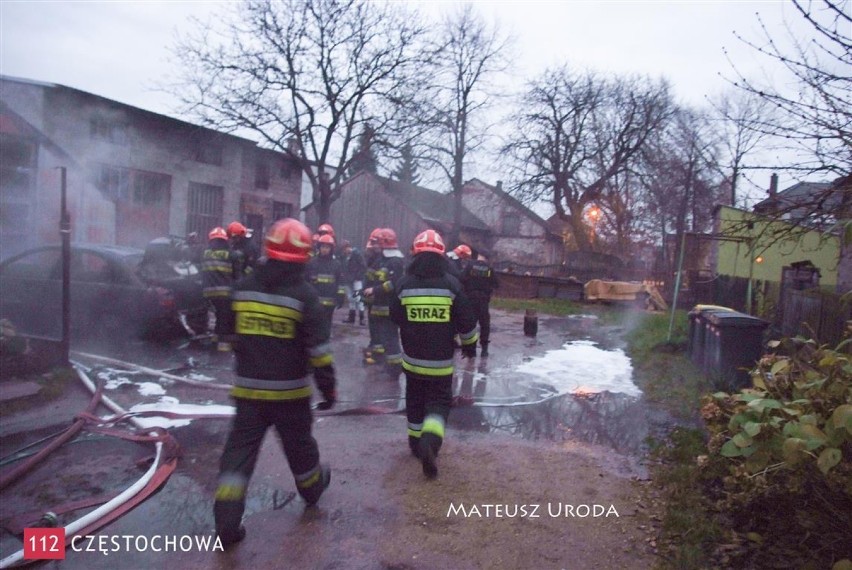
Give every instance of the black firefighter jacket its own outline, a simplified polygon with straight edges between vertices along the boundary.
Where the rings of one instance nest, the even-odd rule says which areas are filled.
[[[269,260],[234,286],[231,309],[227,314],[228,325],[235,334],[236,378],[232,396],[250,399],[281,401],[311,397],[311,388],[307,376],[312,367],[317,387],[325,395],[335,391],[335,379],[330,341],[330,328],[316,291],[305,279],[303,264]]]
[[[440,254],[422,253],[415,256],[405,275],[397,284],[397,294],[391,299],[390,317],[399,327],[403,351],[403,369],[421,376],[446,376],[453,374],[454,338],[458,333],[462,346],[475,345],[478,337],[476,329],[477,322],[475,313],[458,280],[446,272],[446,261]]]
[[[389,313],[389,303],[394,294],[396,287],[396,282],[402,277],[405,270],[405,263],[401,253],[396,250],[386,250],[370,260],[365,276],[364,289],[373,288],[373,297],[365,300],[371,305],[369,313],[373,316],[387,317]]]
[[[345,298],[345,291],[342,279],[342,270],[340,262],[331,255],[318,255],[310,259],[307,268],[308,280],[316,289],[320,297],[321,304],[326,307],[341,306]]]

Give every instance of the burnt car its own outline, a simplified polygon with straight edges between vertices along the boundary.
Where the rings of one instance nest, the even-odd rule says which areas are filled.
[[[201,295],[200,275],[196,266],[188,261],[179,269],[173,266],[171,271],[152,261],[146,250],[119,246],[91,245],[72,245],[70,263],[70,325],[72,338],[90,338],[110,340],[144,337],[161,338],[183,332],[182,322],[189,313],[203,311],[206,318],[206,305]],[[62,262],[61,245],[38,247],[18,254],[0,263],[0,317],[9,319],[19,332],[26,335],[53,338],[61,338]]]

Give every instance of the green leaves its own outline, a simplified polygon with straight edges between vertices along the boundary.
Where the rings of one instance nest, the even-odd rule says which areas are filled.
[[[849,462],[851,457],[844,457],[847,442],[852,441],[852,405],[848,402],[852,391],[852,374],[848,356],[816,345],[812,342],[801,342],[801,352],[790,356],[764,357],[752,373],[754,387],[732,394],[717,391],[711,399],[722,413],[708,419],[710,431],[726,437],[717,449],[717,454],[742,466],[738,472],[732,465],[732,473],[755,474],[762,472],[770,465],[796,470],[814,464],[824,476],[845,461]]]

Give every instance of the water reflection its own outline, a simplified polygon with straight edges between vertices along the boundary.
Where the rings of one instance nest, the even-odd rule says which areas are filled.
[[[480,359],[476,364],[471,360],[463,361],[457,368],[454,389],[456,406],[450,417],[450,424],[457,428],[507,433],[534,440],[563,441],[575,439],[608,446],[622,453],[641,453],[648,431],[646,409],[641,397],[641,392],[632,380],[632,364],[621,349],[604,350],[591,340],[572,340],[560,348],[518,364],[509,363],[490,371],[488,359]]]

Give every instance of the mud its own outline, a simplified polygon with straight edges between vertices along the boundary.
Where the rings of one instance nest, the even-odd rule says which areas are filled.
[[[62,568],[572,568],[651,567],[655,557],[648,541],[655,522],[647,497],[647,474],[641,462],[650,414],[625,368],[619,330],[602,327],[597,318],[541,318],[538,337],[523,337],[523,315],[493,311],[491,357],[458,363],[455,389],[462,402],[451,414],[447,438],[439,459],[440,476],[434,482],[424,479],[419,462],[408,454],[401,379],[392,379],[378,369],[361,365],[359,352],[368,339],[364,326],[335,324],[334,343],[341,402],[329,413],[317,413],[315,431],[323,461],[333,466],[333,482],[317,507],[307,508],[294,494],[295,487],[275,436],[267,436],[249,492],[246,518],[247,538],[231,552],[171,551],[72,552],[61,562],[44,562],[42,566]],[[219,457],[230,419],[196,419],[168,428],[183,449],[177,470],[157,494],[101,531],[100,535],[212,536],[212,498]],[[141,471],[136,462],[152,448],[129,443],[91,442],[66,445],[35,472],[1,494],[3,520],[22,512],[39,511],[90,493],[122,490]],[[90,373],[110,386],[106,394],[127,409],[142,405],[198,405],[220,410],[229,405],[226,392],[119,370],[89,360]],[[170,346],[128,345],[111,356],[204,381],[227,383],[231,375],[231,355],[221,356],[196,343]],[[549,357],[571,346],[594,347],[591,364]],[[36,434],[24,432],[2,439],[3,456]],[[2,557],[20,547],[20,540],[5,531],[0,538]],[[84,394],[68,402],[82,410],[87,400]],[[623,385],[623,392],[596,389],[596,381],[611,388]],[[45,433],[45,417],[28,420]],[[616,363],[618,381],[597,371],[612,370]]]

